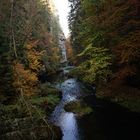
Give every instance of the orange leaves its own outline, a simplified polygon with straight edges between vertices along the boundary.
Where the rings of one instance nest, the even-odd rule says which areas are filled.
[[[132,77],[130,76],[138,75],[139,68],[140,52],[140,39],[139,41],[140,36],[140,32],[134,32],[130,34],[125,38],[124,39],[124,40],[120,42],[118,46],[114,48],[114,51],[116,55],[117,59],[117,64],[119,67],[119,68],[116,74],[117,80],[121,82],[125,82],[127,77]]]
[[[22,89],[24,95],[25,95],[29,96],[33,94],[37,91],[38,81],[37,75],[36,73],[40,70],[42,66],[41,61],[42,52],[37,50],[37,45],[38,41],[33,41],[29,43],[26,46],[26,56],[28,57],[26,57],[28,61],[28,68],[24,68],[26,67],[22,64],[17,62],[14,64],[14,71],[15,75],[14,76],[16,80],[15,79],[14,85],[19,92],[20,90],[18,89]]]
[[[35,86],[37,86],[38,82],[37,76],[34,72],[30,72],[32,71],[30,70],[25,69],[24,65],[19,63],[15,63],[14,68],[14,77],[15,79],[13,84],[18,91],[20,91],[21,87],[22,88],[24,95],[28,95],[28,96],[33,94],[35,92],[36,88]]]
[[[43,53],[43,51],[37,51],[37,45],[38,41],[33,41],[35,42],[30,42],[30,43],[26,45],[27,53],[26,51],[28,61],[29,63],[29,68],[35,72],[38,72],[41,68],[42,66],[41,61],[41,57]]]
[[[119,46],[115,48],[115,51],[118,58],[120,64],[125,64],[123,63],[127,64],[137,61],[140,57],[140,42],[139,40],[140,36],[140,32],[136,32],[132,34],[127,37],[127,39],[125,39],[125,40],[121,42]]]
[[[26,83],[34,85],[36,84],[37,80],[36,74],[32,72],[29,70],[25,70],[24,66],[23,65],[23,64],[18,63],[15,65],[15,69],[17,73],[19,76],[20,80],[22,80],[26,81]]]
[[[128,76],[132,76],[136,74],[136,68],[131,66],[124,66],[126,67],[122,68],[117,72],[116,77],[121,80],[125,80],[123,79],[126,78]]]

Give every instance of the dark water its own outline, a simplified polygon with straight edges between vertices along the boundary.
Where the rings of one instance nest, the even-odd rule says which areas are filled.
[[[118,105],[105,100],[97,99],[94,95],[86,96],[85,98],[85,93],[82,91],[83,85],[80,83],[75,79],[68,79],[61,83],[57,84],[57,88],[59,88],[62,92],[63,93],[61,102],[59,103],[52,114],[51,119],[53,123],[61,128],[63,135],[62,140],[129,140],[127,139],[135,140],[139,140],[140,138],[140,114],[138,113],[130,112],[129,110]],[[93,109],[93,113],[90,114],[82,117],[81,118],[77,117],[75,113],[69,112],[69,113],[64,110],[64,107],[68,102],[77,100],[82,97],[83,97],[86,103],[90,105]]]
[[[78,121],[79,126],[82,131],[81,135],[83,136],[82,139],[83,140],[130,140],[140,140],[140,114],[135,112],[131,112],[131,111],[119,105],[106,100],[97,99],[96,100],[94,96],[93,99],[91,96],[85,98],[85,102],[89,103],[93,108],[93,113],[90,114],[81,118]]]

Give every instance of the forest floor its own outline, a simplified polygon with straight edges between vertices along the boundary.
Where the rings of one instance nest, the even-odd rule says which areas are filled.
[[[26,105],[21,99],[21,98],[13,103],[5,105],[4,104],[0,104],[0,117],[1,115],[0,122],[0,127],[1,125],[0,132],[0,139],[4,140],[7,139],[14,139],[16,140],[21,138],[24,139],[33,139],[31,138],[38,139],[51,139],[52,135],[54,139],[58,139],[62,138],[60,129],[48,121],[49,119],[50,114],[51,114],[55,107],[59,102],[61,97],[61,95],[60,91],[52,87],[47,85],[47,83],[43,83],[45,84],[42,84],[42,91],[40,94],[32,96],[33,97],[25,97]],[[26,104],[27,106],[28,104],[28,110],[27,108]]]

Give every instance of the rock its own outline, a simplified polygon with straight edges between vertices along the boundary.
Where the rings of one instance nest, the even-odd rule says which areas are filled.
[[[68,112],[72,112],[76,114],[81,116],[84,115],[89,114],[93,111],[91,107],[86,104],[83,100],[78,100],[80,101],[73,101],[65,105],[64,109]]]

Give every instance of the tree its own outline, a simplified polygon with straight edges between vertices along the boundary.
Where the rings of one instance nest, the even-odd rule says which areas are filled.
[[[71,11],[69,15],[70,16],[69,21],[71,32],[72,32],[71,37],[74,52],[75,56],[86,51],[90,45],[93,51],[97,49],[101,50],[108,49],[108,52],[105,57],[112,56],[111,60],[112,64],[111,69],[114,77],[108,79],[114,79],[122,83],[130,83],[128,81],[129,77],[134,77],[130,79],[133,79],[139,76],[139,66],[140,68],[139,59],[139,32],[139,12],[140,2],[137,0],[128,0],[124,1],[114,0],[80,0],[78,7],[75,5],[75,1],[70,1],[71,5]],[[92,57],[85,57],[85,55],[82,55],[79,60],[80,64],[77,65],[84,67],[87,61],[92,60]],[[94,70],[97,60],[96,60],[92,66]],[[110,58],[103,63],[110,63]],[[140,77],[136,79],[139,81]],[[104,58],[104,56],[100,57]],[[92,54],[96,55],[95,53]],[[84,70],[87,71],[87,69]],[[100,68],[99,71],[100,73]]]
[[[9,97],[9,92],[13,97],[17,97],[18,94],[15,94],[18,90],[20,85],[25,93],[36,93],[38,91],[37,88],[33,88],[39,86],[38,76],[42,70],[47,72],[55,71],[59,64],[59,49],[58,45],[59,32],[61,32],[60,26],[57,19],[57,16],[54,16],[49,7],[49,3],[47,0],[45,3],[39,0],[32,0],[26,1],[22,0],[18,1],[14,0],[7,0],[5,1],[0,1],[0,41],[1,45],[0,52],[0,56],[1,68],[0,72],[1,94],[3,96],[5,96],[6,92]],[[5,82],[5,89],[3,86],[3,79]],[[26,75],[31,75],[27,79]],[[18,80],[15,77],[15,75],[18,76]],[[17,81],[18,81],[22,84],[17,84]],[[31,89],[27,88],[30,85]],[[28,86],[29,80],[30,84]],[[34,83],[35,80],[36,86]],[[46,69],[44,70],[44,66]],[[7,69],[7,71],[4,70]]]

